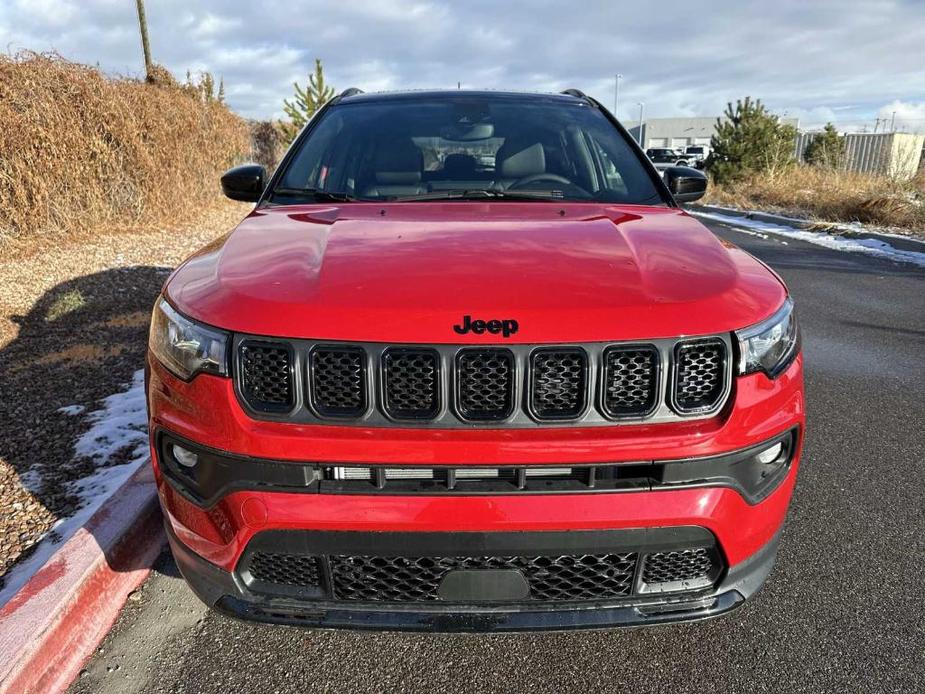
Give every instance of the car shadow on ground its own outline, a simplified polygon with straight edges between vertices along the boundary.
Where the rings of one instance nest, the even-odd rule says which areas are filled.
[[[87,458],[75,457],[74,444],[91,425],[89,413],[100,408],[100,399],[123,390],[143,364],[151,308],[170,270],[162,267],[135,266],[93,273],[60,284],[44,294],[27,315],[12,317],[19,328],[17,337],[0,351],[0,549],[0,588],[5,574],[18,561],[26,558],[56,520],[72,515],[81,503],[72,483],[93,471],[100,463]],[[115,451],[103,464],[114,465],[129,463],[138,442]],[[118,566],[123,571],[134,567]]]

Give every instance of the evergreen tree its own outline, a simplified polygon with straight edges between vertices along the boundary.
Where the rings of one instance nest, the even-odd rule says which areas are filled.
[[[217,97],[217,101],[222,104],[226,103],[225,102],[225,92],[223,76],[221,76],[219,86]]]
[[[840,136],[832,123],[827,123],[822,132],[813,136],[807,145],[804,154],[805,161],[809,164],[822,167],[835,168],[839,167],[843,160],[845,152],[845,145],[844,138]]]
[[[725,183],[739,179],[754,173],[765,173],[774,177],[793,163],[794,141],[797,133],[795,128],[781,123],[777,117],[769,113],[760,101],[747,98],[737,101],[735,107],[729,102],[724,119],[718,119],[711,140],[711,153],[706,166],[716,182]]]
[[[291,121],[281,123],[288,143],[292,141],[314,113],[333,97],[335,92],[333,88],[325,83],[321,59],[315,58],[315,73],[309,76],[307,85],[303,90],[298,83],[294,83],[295,96],[293,100],[284,99],[284,110]]]

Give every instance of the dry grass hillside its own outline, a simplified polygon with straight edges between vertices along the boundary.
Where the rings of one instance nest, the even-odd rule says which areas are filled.
[[[95,68],[70,62],[58,56],[27,53],[0,56],[0,254],[8,256],[73,237],[117,229],[142,229],[162,227],[190,221],[219,200],[218,179],[223,169],[248,157],[251,147],[247,122],[223,105],[173,81],[165,70],[154,84],[134,79],[107,77]]]
[[[828,222],[859,222],[901,229],[913,234],[925,236],[925,171],[912,180],[898,180],[887,177],[808,166],[794,166],[781,175],[773,177],[762,175],[724,186],[711,186],[704,202],[753,209],[772,210],[804,216]]]

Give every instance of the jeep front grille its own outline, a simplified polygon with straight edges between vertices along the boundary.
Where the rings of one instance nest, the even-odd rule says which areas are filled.
[[[603,354],[603,389],[602,408],[606,414],[612,417],[631,416],[643,416],[651,412],[657,404],[659,372],[659,355],[657,350],[650,346],[609,347]]]
[[[710,416],[720,409],[729,396],[732,377],[732,346],[729,335],[704,338],[658,339],[642,343],[559,346],[514,345],[483,347],[443,345],[387,345],[376,343],[341,344],[303,340],[236,337],[234,378],[241,401],[254,418],[309,423],[332,422],[368,426],[416,426],[448,428],[471,426],[512,427],[561,426],[566,423],[593,426],[620,423],[673,421]]]
[[[575,419],[581,414],[585,407],[587,395],[587,354],[580,348],[574,349],[543,349],[535,351],[531,358],[531,386],[530,399],[532,412],[539,419]]]
[[[385,351],[382,361],[382,372],[385,406],[386,412],[393,417],[403,419],[433,419],[440,409],[439,357],[435,351],[427,349],[412,349],[396,348]]]
[[[322,417],[355,417],[363,414],[366,409],[366,353],[361,349],[350,347],[326,347],[318,346],[310,352],[310,398],[315,409]]]
[[[457,403],[460,415],[465,419],[475,421],[492,421],[505,419],[511,415],[515,402],[515,364],[513,354],[507,349],[466,349],[459,354],[456,367]]]
[[[240,357],[239,362],[240,366],[239,375],[242,393],[246,401],[256,410],[267,412],[281,412],[291,410],[294,403],[293,397],[292,368],[292,351],[288,343],[247,341],[241,344],[239,351]]]
[[[674,403],[677,410],[682,413],[693,413],[714,410],[722,400],[727,383],[724,378],[727,349],[725,344],[720,339],[709,339],[680,342],[675,349],[675,370],[673,386]]]

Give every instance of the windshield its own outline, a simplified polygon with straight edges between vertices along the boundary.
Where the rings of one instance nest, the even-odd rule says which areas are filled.
[[[575,99],[448,94],[435,97],[399,98],[340,103],[330,107],[301,141],[271,196],[276,203],[301,198],[405,201],[488,197],[502,199],[599,201],[613,203],[661,204],[666,202],[624,136],[592,105]]]

